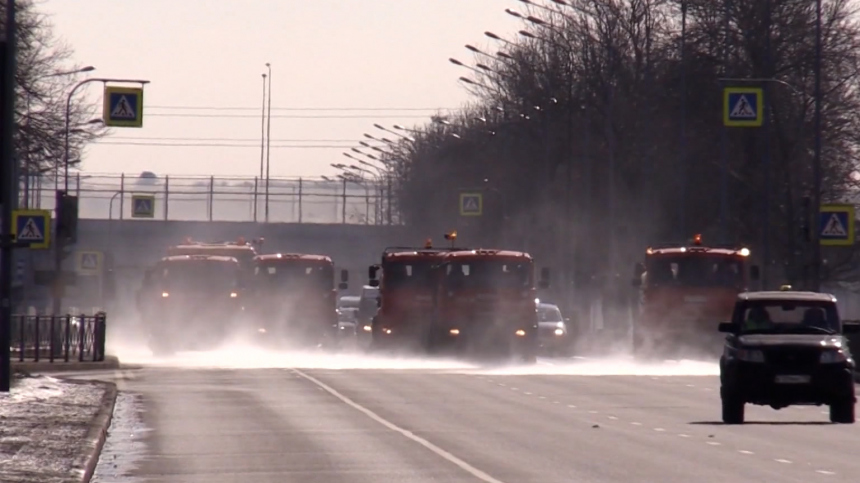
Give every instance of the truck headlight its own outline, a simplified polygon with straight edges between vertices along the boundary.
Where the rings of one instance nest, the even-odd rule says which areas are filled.
[[[764,358],[764,354],[761,350],[751,349],[739,349],[735,355],[737,359],[748,362],[762,363],[766,360]]]
[[[843,350],[831,350],[822,353],[820,357],[820,363],[825,364],[841,363],[847,361],[847,357]]]
[[[520,329],[515,332],[516,336],[517,336],[521,337],[526,335],[525,331],[521,329]]]
[[[231,298],[236,298],[238,297],[238,293],[234,292],[231,292],[230,295]]]
[[[372,331],[372,327],[369,325],[365,325],[364,324],[363,329],[366,332],[370,332]]]

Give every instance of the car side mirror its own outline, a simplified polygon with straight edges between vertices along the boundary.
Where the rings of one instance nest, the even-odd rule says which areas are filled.
[[[344,269],[342,269],[340,273],[340,279],[342,280],[340,281],[345,283],[349,281],[349,274],[348,270]]]
[[[843,334],[856,334],[860,333],[860,323],[847,323],[843,322],[843,329],[842,327]]]
[[[760,267],[756,265],[754,265],[750,267],[750,276],[751,280],[756,281],[760,279],[761,275],[760,271]]]
[[[379,287],[379,281],[375,279],[371,279],[368,284],[369,284],[370,287],[375,287],[373,288]]]
[[[736,331],[736,325],[729,322],[721,322],[718,326],[718,331],[722,333],[735,333]]]
[[[344,290],[348,289],[348,283],[344,282],[340,282],[338,286],[339,290]]]
[[[538,288],[542,289],[546,289],[549,288],[550,284],[549,280],[547,279],[540,279],[538,283]]]

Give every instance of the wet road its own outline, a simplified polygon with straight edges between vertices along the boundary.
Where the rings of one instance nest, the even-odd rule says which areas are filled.
[[[829,425],[825,407],[799,407],[776,411],[747,405],[748,425],[724,426],[719,421],[718,379],[713,376],[662,376],[495,375],[479,371],[441,370],[210,369],[145,368],[123,373],[120,390],[140,393],[144,423],[152,428],[144,440],[146,450],[130,481],[176,483],[303,482],[314,483],[445,482],[566,483],[573,481],[606,482],[723,482],[736,480],[794,482],[855,481],[860,473],[860,461],[855,457],[860,425]]]

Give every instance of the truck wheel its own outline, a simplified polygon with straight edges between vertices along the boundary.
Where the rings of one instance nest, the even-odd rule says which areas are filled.
[[[729,396],[727,395],[722,398],[722,419],[725,424],[743,424],[744,422],[745,404],[743,400],[733,395]]]
[[[855,423],[855,404],[852,398],[845,398],[837,403],[831,404],[829,409],[830,419],[831,423],[844,424],[851,424]]]

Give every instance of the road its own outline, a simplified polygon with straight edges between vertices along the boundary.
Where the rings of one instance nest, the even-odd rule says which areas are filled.
[[[320,483],[439,482],[463,483],[676,482],[778,481],[782,482],[855,481],[860,473],[860,461],[855,457],[860,425],[829,425],[825,407],[799,407],[780,410],[747,406],[749,425],[724,427],[719,421],[718,379],[714,376],[637,376],[507,375],[478,370],[415,370],[257,369],[226,369],[146,367],[124,373],[119,389],[141,394],[145,423],[153,429],[145,439],[146,455],[133,471],[137,481],[173,483],[294,482]]]

